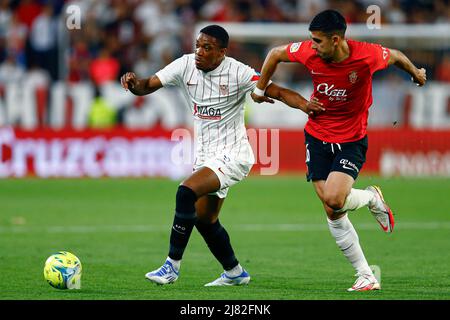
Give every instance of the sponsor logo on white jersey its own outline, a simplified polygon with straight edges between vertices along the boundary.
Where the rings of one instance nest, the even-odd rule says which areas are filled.
[[[199,106],[196,104],[194,104],[194,113],[193,115],[201,119],[212,120],[219,120],[222,118],[221,115],[221,110],[207,106]]]

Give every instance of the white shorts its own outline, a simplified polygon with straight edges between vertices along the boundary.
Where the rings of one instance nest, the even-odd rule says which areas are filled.
[[[244,179],[249,173],[255,161],[252,149],[249,143],[244,146],[243,146],[238,154],[233,157],[227,152],[220,152],[214,157],[208,158],[202,163],[195,163],[193,170],[195,171],[202,167],[207,167],[214,171],[220,182],[220,190],[209,194],[216,195],[220,198],[225,198],[227,195],[229,187]]]

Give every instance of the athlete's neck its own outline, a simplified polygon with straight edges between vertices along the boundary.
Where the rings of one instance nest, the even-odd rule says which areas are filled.
[[[342,40],[342,42],[338,46],[335,52],[331,61],[331,62],[338,63],[343,61],[349,57],[350,53],[350,49],[346,40]]]
[[[206,73],[210,72],[214,70],[218,67],[219,67],[222,62],[224,61],[225,57],[224,55],[222,58],[223,59],[221,59],[214,65],[210,68],[209,68],[206,70],[203,69],[202,71]]]

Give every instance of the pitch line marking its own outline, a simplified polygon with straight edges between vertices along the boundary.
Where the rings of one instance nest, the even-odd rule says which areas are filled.
[[[47,233],[51,234],[66,233],[82,234],[89,233],[98,233],[102,232],[107,233],[136,233],[159,232],[166,232],[170,230],[170,225],[121,225],[89,226],[83,225],[81,226],[0,226],[0,234],[29,233]],[[319,224],[306,223],[303,224],[228,224],[227,228],[236,231],[246,231],[251,232],[270,231],[275,232],[279,231],[286,232],[295,232],[328,231],[328,227],[327,223]],[[402,230],[450,230],[450,221],[429,221],[424,223],[414,222],[401,222],[396,225],[395,231]],[[379,225],[375,223],[354,223],[356,230],[379,230]]]

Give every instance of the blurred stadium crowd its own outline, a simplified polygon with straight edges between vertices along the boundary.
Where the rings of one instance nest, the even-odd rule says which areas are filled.
[[[202,23],[255,22],[264,24],[228,26],[229,30],[247,31],[241,36],[232,33],[228,54],[258,70],[270,48],[280,44],[301,41],[308,37],[307,26],[314,15],[325,9],[339,9],[350,25],[363,31],[357,39],[403,50],[416,66],[426,68],[429,83],[419,90],[411,83],[409,75],[392,68],[375,73],[373,85],[373,106],[370,110],[369,125],[372,145],[366,168],[384,175],[448,175],[450,119],[450,38],[447,30],[450,23],[450,0],[227,0],[0,0],[0,176],[20,177],[32,174],[42,177],[57,176],[148,176],[159,175],[175,177],[191,171],[191,166],[174,166],[169,158],[175,141],[168,138],[179,128],[192,128],[192,111],[178,88],[168,88],[143,97],[137,97],[122,89],[119,80],[124,72],[133,71],[141,78],[148,77],[184,53],[192,53],[195,34]],[[308,119],[306,115],[279,102],[257,105],[248,99],[245,110],[246,122],[256,140],[268,128],[281,129],[284,148],[280,148],[281,170],[303,172],[305,163],[297,157],[303,153],[303,127]],[[311,78],[306,68],[296,64],[281,64],[272,80],[309,97],[312,93]],[[366,26],[373,12],[366,10],[374,4],[380,8],[381,30],[375,31]],[[277,23],[298,23],[283,34],[285,26]],[[107,128],[109,139],[94,130]],[[259,32],[258,37],[251,36],[251,30]],[[441,130],[432,136],[428,130]],[[387,36],[374,33],[387,31]],[[133,159],[143,162],[137,165]]]
[[[342,12],[349,23],[365,23],[368,16],[366,10],[369,5],[377,4],[381,9],[382,23],[450,23],[450,6],[448,0],[368,0],[350,1],[328,0],[233,0],[229,1],[207,0],[85,0],[74,1],[53,0],[0,0],[0,84],[18,80],[28,73],[38,73],[43,81],[51,82],[57,80],[73,82],[90,80],[97,84],[110,80],[117,80],[123,72],[132,70],[142,77],[150,75],[183,53],[191,52],[195,24],[200,21],[231,22],[308,22],[314,14],[327,8],[334,8]],[[444,51],[412,53],[413,60],[422,60],[429,69],[429,78],[450,82],[450,56]],[[248,51],[244,44],[232,43],[229,54],[257,68],[261,66],[264,58],[265,50]],[[81,9],[81,28],[69,31],[68,41],[59,34],[63,26],[67,6],[74,4]],[[300,73],[288,80],[301,80],[308,75]],[[65,51],[59,50],[64,45]]]

